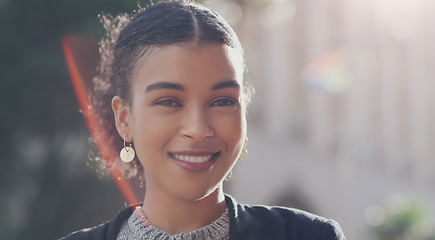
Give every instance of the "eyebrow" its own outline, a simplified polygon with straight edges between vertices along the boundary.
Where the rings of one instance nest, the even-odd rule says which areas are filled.
[[[184,91],[186,89],[180,84],[159,81],[151,84],[146,87],[145,92],[148,92],[156,90],[164,89],[168,89]],[[211,90],[218,90],[227,88],[231,88],[240,89],[240,86],[238,82],[234,80],[230,80],[222,82],[216,84],[212,86]]]
[[[183,86],[181,84],[177,84],[168,82],[156,82],[151,84],[146,87],[145,91],[148,92],[155,90],[166,89],[170,89],[183,91],[185,90]]]
[[[211,89],[212,90],[217,90],[227,88],[233,88],[240,89],[240,86],[238,82],[234,80],[228,80],[230,81],[226,81],[215,84]]]

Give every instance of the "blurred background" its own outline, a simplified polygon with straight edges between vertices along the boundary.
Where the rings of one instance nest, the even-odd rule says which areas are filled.
[[[249,77],[257,91],[249,111],[249,158],[237,164],[231,180],[225,184],[226,191],[241,202],[255,204],[274,204],[301,208],[339,221],[348,239],[400,239],[435,240],[435,80],[435,0],[216,0],[204,3],[225,17],[238,33],[246,52]],[[80,34],[97,38],[104,32],[96,16],[102,12],[112,13],[131,12],[137,8],[137,0],[40,0],[36,1],[14,0],[0,0],[0,107],[2,164],[0,170],[0,239],[55,239],[81,228],[95,225],[110,219],[125,206],[125,201],[110,176],[99,176],[88,164],[88,130],[79,108],[66,67],[60,41],[65,34]]]

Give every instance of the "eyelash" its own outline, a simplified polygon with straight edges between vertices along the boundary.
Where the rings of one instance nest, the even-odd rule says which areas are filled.
[[[183,106],[177,100],[170,98],[163,98],[156,100],[154,103],[154,105],[164,106],[171,107],[179,107]],[[212,103],[209,105],[212,106],[224,107],[229,106],[235,106],[237,103],[234,99],[230,98],[220,98],[218,99],[217,99]]]
[[[171,107],[180,107],[182,106],[177,100],[169,98],[163,98],[156,100],[154,103],[154,105],[157,105]]]
[[[234,99],[230,98],[218,98],[220,99],[216,99],[211,105],[212,106],[218,106],[222,107],[229,106],[235,106],[237,103]]]

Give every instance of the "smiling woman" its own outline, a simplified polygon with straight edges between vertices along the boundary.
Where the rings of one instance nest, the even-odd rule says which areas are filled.
[[[131,102],[126,104],[120,97],[115,97],[112,102],[118,133],[129,142],[134,142],[137,156],[144,168],[147,193],[145,197],[143,208],[149,219],[162,218],[167,225],[174,217],[171,209],[164,208],[167,212],[157,211],[156,205],[171,206],[182,200],[195,201],[195,208],[200,209],[205,220],[200,220],[192,214],[186,214],[191,220],[180,226],[182,231],[192,231],[204,221],[206,223],[220,216],[225,208],[224,197],[221,187],[222,182],[235,163],[244,145],[246,134],[245,103],[243,98],[241,74],[237,74],[236,67],[240,68],[241,64],[231,62],[226,51],[232,51],[226,46],[211,44],[199,45],[193,42],[173,44],[156,49],[140,61],[132,77]],[[200,204],[205,196],[211,201],[219,203],[219,208],[209,208],[208,203],[204,205]],[[238,79],[229,82],[226,79]]]
[[[96,78],[95,103],[111,136],[107,143],[123,153],[120,160],[114,162],[113,166],[122,170],[128,175],[143,174],[147,186],[143,203],[133,205],[120,213],[115,219],[97,227],[73,233],[63,239],[324,239],[344,239],[339,226],[336,222],[294,209],[275,207],[239,205],[232,197],[224,194],[222,183],[238,160],[246,156],[247,132],[246,109],[250,101],[251,89],[243,78],[244,69],[243,52],[236,35],[226,22],[218,15],[201,6],[190,3],[173,1],[157,3],[141,11],[130,20],[126,15],[111,19],[104,17],[109,34],[117,43],[112,51],[110,47],[111,40],[102,40],[100,76]]]

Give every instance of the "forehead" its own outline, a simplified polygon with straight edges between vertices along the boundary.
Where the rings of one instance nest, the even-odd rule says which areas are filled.
[[[211,44],[198,45],[190,43],[180,43],[159,47],[155,47],[146,52],[137,63],[134,70],[132,79],[155,78],[163,77],[173,79],[178,79],[184,77],[197,77],[218,79],[222,78],[226,79],[230,78],[235,80],[242,84],[243,78],[243,71],[244,67],[243,58],[237,51],[225,45]]]

